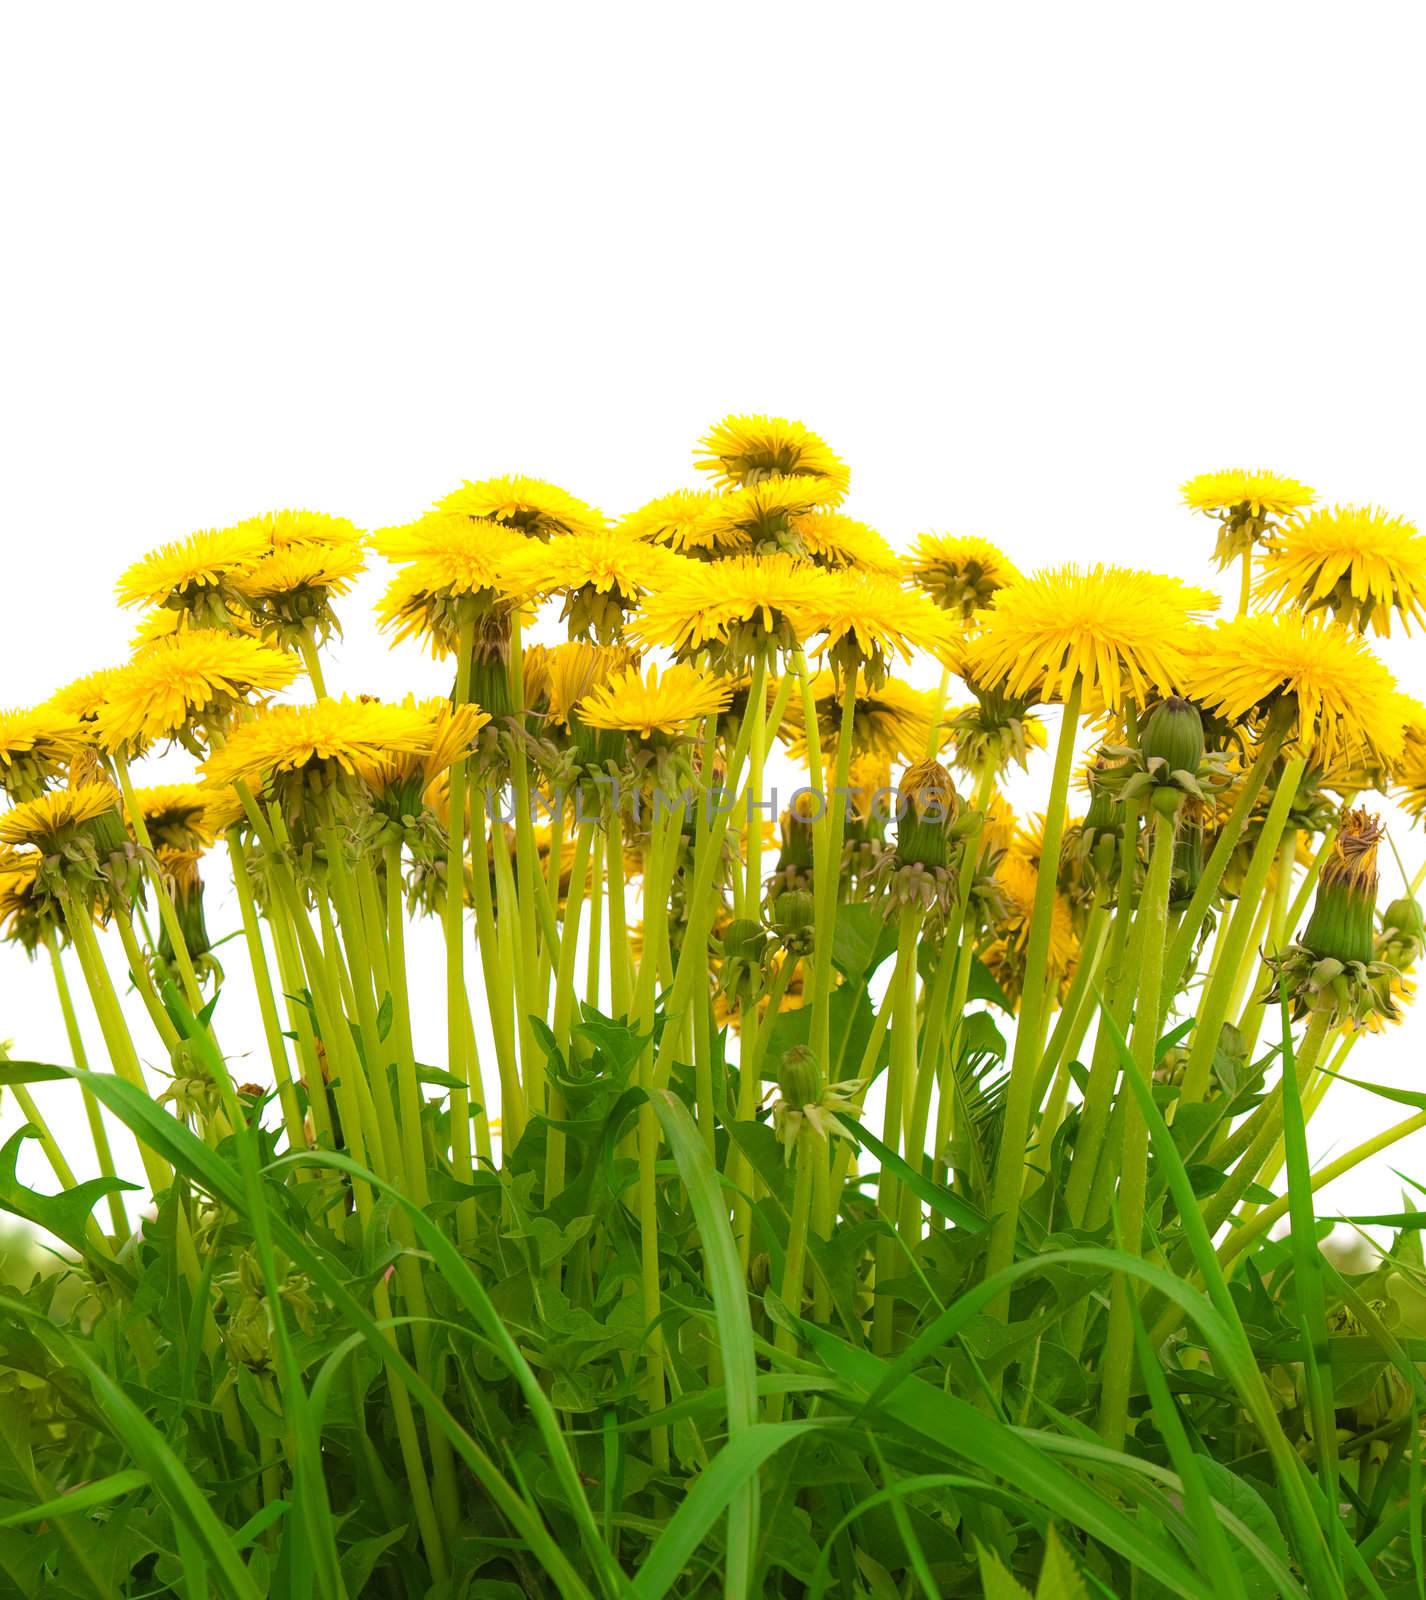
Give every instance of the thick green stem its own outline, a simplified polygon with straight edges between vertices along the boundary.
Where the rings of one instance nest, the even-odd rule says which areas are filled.
[[[896,959],[892,980],[892,1029],[882,1135],[883,1141],[894,1153],[900,1153],[904,1106],[908,1083],[915,1083],[918,1052],[916,990],[917,976],[916,959],[924,913],[916,906],[904,906],[900,913]],[[894,1301],[888,1294],[876,1295],[873,1310],[873,1350],[881,1356],[892,1352]],[[888,1166],[882,1165],[878,1175],[877,1210],[889,1227],[896,1228],[900,1206],[900,1185]],[[895,1240],[884,1236],[876,1244],[876,1277],[879,1282],[892,1277],[900,1253]]]

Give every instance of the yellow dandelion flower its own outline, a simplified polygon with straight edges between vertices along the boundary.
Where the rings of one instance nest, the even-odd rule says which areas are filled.
[[[646,598],[632,625],[633,636],[645,645],[669,648],[683,658],[711,648],[732,666],[741,665],[760,645],[779,651],[801,642],[808,635],[807,612],[823,586],[831,581],[831,575],[806,563],[781,555],[737,557],[707,565],[689,563]]]
[[[898,558],[880,534],[865,523],[836,511],[816,511],[793,518],[792,529],[809,558],[829,568],[852,568],[865,572],[895,577],[900,569]]]
[[[616,529],[626,537],[666,547],[677,553],[702,558],[716,558],[752,550],[752,540],[744,529],[724,527],[719,512],[722,496],[714,491],[679,490],[655,499],[623,518]]]
[[[1180,486],[1184,505],[1216,518],[1221,523],[1214,559],[1222,570],[1252,550],[1275,523],[1296,514],[1313,503],[1317,492],[1299,481],[1263,470],[1230,469],[1198,475]]]
[[[200,531],[183,540],[163,545],[128,568],[117,583],[118,598],[125,606],[167,608],[215,618],[220,627],[236,582],[253,569],[269,549],[265,539],[257,529],[239,528]]]
[[[1022,848],[1033,841],[1018,835],[996,863],[994,877],[1006,903],[1006,913],[982,953],[983,960],[1009,998],[1017,1001],[1023,991],[1030,929],[1038,877],[1038,862]],[[1046,973],[1056,991],[1062,993],[1073,970],[1078,951],[1071,908],[1063,896],[1056,891],[1052,905]]]
[[[47,784],[55,780],[89,744],[89,731],[76,715],[64,712],[52,702],[29,710],[0,710],[0,790],[16,799],[32,798]]]
[[[225,744],[210,755],[201,767],[207,787],[217,789],[242,782],[255,792],[267,790],[275,779],[310,774],[327,779],[339,772],[357,778],[394,756],[421,756],[430,748],[432,721],[430,713],[413,705],[390,705],[369,699],[328,698],[311,704],[270,706],[257,716],[235,727]]]
[[[41,857],[34,851],[17,852],[0,847],[0,938],[15,942],[34,953],[47,930],[55,923],[55,909],[37,880]]]
[[[884,763],[923,759],[930,736],[933,705],[932,696],[891,677],[872,688],[863,673],[857,678],[852,737],[854,755],[866,755]],[[810,681],[814,701],[820,746],[824,756],[835,747],[846,693],[844,681],[825,670],[815,674]],[[794,691],[789,699],[782,734],[794,759],[807,760],[807,734],[801,694]]]
[[[63,715],[73,717],[84,723],[94,720],[105,703],[112,687],[122,668],[105,668],[82,676],[54,693],[47,703]]]
[[[437,699],[418,703],[408,698],[396,710],[419,712],[425,723],[424,744],[414,749],[386,748],[373,758],[357,758],[357,770],[369,787],[392,802],[393,815],[401,816],[415,815],[420,809],[421,797],[434,781],[472,750],[479,732],[492,719],[478,706],[467,703],[455,708],[447,699]]]
[[[276,691],[290,684],[299,670],[297,662],[280,651],[254,640],[212,630],[190,630],[148,646],[115,674],[97,721],[98,742],[107,750],[135,753],[156,740],[184,735],[191,729],[222,726],[235,705],[251,694]]]
[[[921,534],[911,552],[903,559],[904,574],[939,606],[969,621],[976,613],[985,610],[1001,587],[1020,578],[1020,573],[996,546],[976,536],[954,536],[928,532]]]
[[[399,638],[424,637],[435,655],[450,654],[456,650],[463,610],[478,618],[494,614],[507,620],[516,602],[509,598],[506,573],[524,541],[499,523],[434,512],[415,523],[378,532],[373,541],[378,552],[390,560],[404,564],[376,607],[379,622]]]
[[[69,789],[50,791],[0,814],[0,843],[30,848],[44,855],[55,854],[87,824],[116,811],[121,800],[118,791],[110,784],[92,783]]]
[[[604,514],[555,485],[534,478],[513,475],[466,483],[437,502],[439,511],[492,522],[524,536],[545,539],[555,535],[596,532],[605,526]]]
[[[290,602],[306,598],[316,600],[347,592],[364,567],[364,556],[360,546],[328,547],[317,545],[292,544],[276,550],[241,579],[238,586],[243,599],[260,611],[264,603]]]
[[[205,802],[201,825],[208,834],[215,838],[227,832],[229,828],[241,825],[246,821],[245,809],[235,788],[231,786],[209,787],[206,783],[203,787]]]
[[[337,625],[331,610],[331,600],[348,592],[366,563],[360,543],[338,546],[293,543],[276,549],[239,582],[239,591],[261,633],[286,645],[297,644],[309,631],[324,639]]]
[[[808,634],[821,636],[816,648],[847,673],[860,663],[874,686],[884,678],[894,656],[909,662],[916,650],[926,650],[948,664],[958,657],[958,631],[952,620],[921,593],[903,588],[894,578],[844,569],[825,574],[825,581],[811,590],[803,611],[803,625]]]
[[[983,618],[983,631],[967,648],[967,665],[976,682],[1048,701],[1066,698],[1077,677],[1082,680],[1086,710],[1118,709],[1127,695],[1142,704],[1150,695],[1177,692],[1184,682],[1187,626],[1194,614],[1208,611],[1218,603],[1213,595],[1166,576],[1116,567],[1081,568],[1072,565],[1034,574],[1001,588]]]
[[[591,533],[573,533],[544,545],[531,540],[504,565],[501,578],[507,592],[521,599],[544,599],[563,597],[561,620],[567,622],[571,639],[589,638],[608,645],[617,637],[624,617],[648,591],[673,577],[685,559],[661,547],[632,539],[610,529]]]
[[[828,504],[828,480],[805,475],[766,478],[723,494],[709,514],[709,527],[714,536],[725,541],[749,542],[755,551],[764,546],[789,549],[794,555],[803,553],[796,532],[796,522]]]
[[[200,851],[210,845],[214,837],[208,814],[212,796],[209,790],[195,783],[175,783],[137,788],[134,795],[148,832],[155,845],[182,851]]]
[[[1308,610],[1322,608],[1364,633],[1370,628],[1381,636],[1389,635],[1392,610],[1398,611],[1408,632],[1411,621],[1426,622],[1426,542],[1410,522],[1374,508],[1338,507],[1314,511],[1273,532],[1264,545],[1267,565],[1256,586],[1255,596],[1269,605],[1296,604]]]
[[[648,741],[658,734],[673,736],[683,734],[708,715],[724,710],[733,692],[729,681],[686,665],[677,664],[662,671],[653,664],[642,672],[636,665],[625,669],[583,698],[577,705],[578,718],[590,728],[631,732]]]
[[[627,648],[598,646],[581,643],[568,643],[549,651],[546,659],[548,704],[551,717],[564,726],[569,725],[571,715],[578,703],[617,673],[637,668],[637,660]]]
[[[1243,616],[1192,632],[1183,686],[1193,700],[1235,722],[1261,713],[1290,696],[1295,709],[1295,731],[1300,751],[1328,770],[1339,764],[1395,762],[1402,756],[1404,704],[1390,672],[1374,656],[1363,641],[1341,625],[1321,617],[1284,614]]]
[[[364,541],[365,535],[349,520],[317,512],[298,509],[285,509],[271,512],[247,519],[236,526],[241,530],[260,534],[269,550],[276,552],[301,547],[323,548],[334,551],[358,548]]]
[[[850,468],[821,438],[799,422],[780,417],[752,414],[728,416],[709,430],[693,460],[698,470],[710,473],[719,484],[737,488],[780,476],[803,475],[818,478],[826,483],[821,503],[832,504],[844,497],[850,482]]]
[[[1426,718],[1415,707],[1415,702],[1408,702],[1407,713],[1403,729],[1403,749],[1394,769],[1396,785],[1395,797],[1415,822],[1419,822],[1426,818]]]

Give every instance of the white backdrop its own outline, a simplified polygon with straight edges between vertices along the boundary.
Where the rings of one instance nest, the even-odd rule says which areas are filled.
[[[1200,4],[1195,7],[734,4],[714,6],[546,5],[9,6],[0,19],[0,326],[1,704],[22,704],[122,655],[133,621],[111,602],[116,573],[154,543],[279,505],[309,505],[374,525],[408,518],[461,479],[517,470],[549,478],[615,513],[690,479],[693,440],[724,411],[757,409],[804,418],[853,463],[852,511],[901,544],[925,526],[987,535],[1024,567],[1068,558],[1143,563],[1205,581],[1212,526],[1177,508],[1180,480],[1223,464],[1270,465],[1339,498],[1424,516],[1419,67],[1426,31],[1417,5]],[[45,972],[0,947],[0,1033],[20,1056],[59,1059],[66,1048]],[[344,685],[375,690],[444,676],[411,649],[395,660],[356,616],[334,668]],[[1319,1158],[1402,1113],[1340,1085],[1313,1135]],[[1352,1060],[1362,1075],[1422,1087],[1423,1015]],[[1382,1165],[1336,1184],[1326,1200],[1344,1209],[1396,1209],[1399,1184]],[[1393,638],[1384,651],[1408,688],[1426,696],[1426,646]],[[236,983],[220,1018],[233,1039],[248,1000]],[[1426,1175],[1426,1144],[1397,1149],[1403,1166]],[[1423,858],[1422,836],[1397,833],[1409,868]],[[67,1095],[42,1096],[61,1123]]]

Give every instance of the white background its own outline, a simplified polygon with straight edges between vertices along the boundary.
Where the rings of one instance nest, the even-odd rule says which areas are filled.
[[[1062,559],[1126,561],[1205,581],[1212,528],[1177,507],[1180,480],[1209,467],[1259,464],[1306,478],[1332,499],[1376,501],[1419,520],[1426,510],[1422,437],[1420,10],[1416,5],[756,5],[8,6],[0,17],[0,584],[0,703],[26,704],[79,673],[121,659],[132,622],[110,597],[117,572],[154,543],[279,505],[309,505],[374,525],[408,518],[461,479],[517,470],[550,478],[615,513],[688,481],[694,439],[723,412],[755,409],[805,418],[853,463],[851,510],[902,544],[925,526],[988,535],[1024,567]],[[19,1055],[58,1059],[65,1051],[45,972],[0,949],[0,1029]],[[354,618],[333,673],[345,687],[379,690],[442,678],[412,650],[395,658]],[[1319,1157],[1405,1113],[1339,1085],[1313,1132]],[[1352,1059],[1361,1074],[1422,1088],[1422,1017]],[[1398,1182],[1382,1164],[1330,1191],[1341,1208],[1396,1209]],[[1385,652],[1409,689],[1426,692],[1421,645],[1393,638]],[[228,1041],[247,1024],[237,987],[220,1014]],[[1421,835],[1399,835],[1410,867],[1423,856]],[[1395,1154],[1426,1175],[1423,1146]],[[62,1089],[43,1101],[65,1123]]]

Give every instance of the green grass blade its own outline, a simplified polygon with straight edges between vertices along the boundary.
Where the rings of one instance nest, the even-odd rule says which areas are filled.
[[[745,1280],[717,1172],[707,1148],[685,1105],[665,1090],[651,1099],[695,1212],[715,1310],[727,1399],[728,1436],[730,1443],[756,1424],[758,1412],[757,1368]],[[738,1491],[729,1506],[726,1595],[733,1600],[747,1592],[758,1535],[759,1484],[755,1473]]]
[[[630,1600],[661,1600],[686,1573],[689,1561],[740,1490],[780,1448],[826,1424],[807,1421],[755,1424],[724,1445],[694,1482],[657,1539],[631,1585]]]
[[[66,1493],[0,1519],[0,1528],[18,1527],[50,1518],[71,1515],[98,1507],[146,1485],[149,1480],[145,1471],[129,1469],[92,1481]]]

